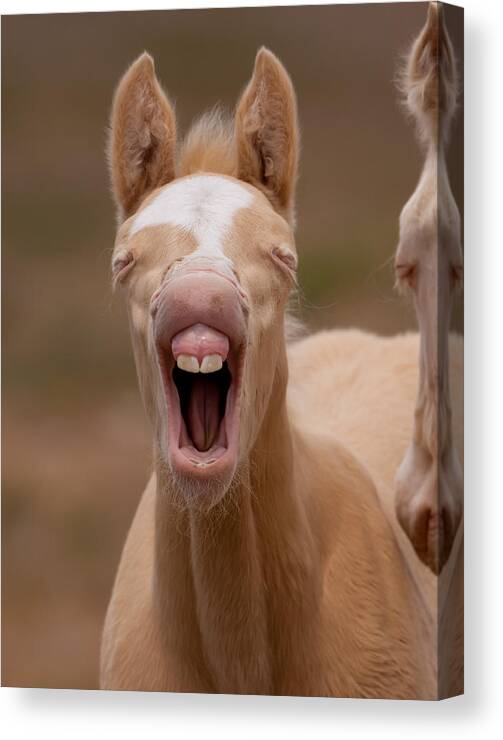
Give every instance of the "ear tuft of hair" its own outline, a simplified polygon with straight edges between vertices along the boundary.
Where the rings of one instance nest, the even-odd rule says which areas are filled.
[[[425,145],[435,145],[440,141],[446,141],[456,106],[458,87],[456,62],[451,42],[445,24],[442,3],[430,2],[425,26],[413,43],[400,75],[399,86],[404,97],[405,107],[415,120],[420,140]]]

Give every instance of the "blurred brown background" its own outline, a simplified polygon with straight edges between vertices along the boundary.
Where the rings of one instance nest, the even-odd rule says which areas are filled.
[[[398,61],[425,21],[426,3],[372,5],[87,14],[4,17],[2,22],[3,338],[2,685],[96,688],[100,631],[123,541],[147,475],[150,450],[149,432],[139,401],[124,309],[119,294],[112,299],[109,281],[109,261],[115,226],[104,155],[108,117],[113,89],[128,64],[146,48],[155,56],[158,75],[177,105],[178,123],[183,132],[195,116],[219,101],[231,109],[251,72],[257,47],[266,44],[281,58],[292,76],[298,94],[303,140],[302,167],[298,195],[298,247],[301,259],[302,315],[311,327],[352,325],[387,334],[414,327],[413,309],[393,292],[392,258],[397,238],[397,217],[418,179],[422,159],[397,101],[393,82]],[[454,195],[462,208],[462,115],[458,116],[450,152],[450,166]],[[447,18],[459,57],[462,53],[462,15],[447,9]],[[461,305],[457,306],[455,324],[462,328]]]

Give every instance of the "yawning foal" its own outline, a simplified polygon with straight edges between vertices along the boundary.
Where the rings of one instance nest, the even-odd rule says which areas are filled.
[[[257,55],[253,76],[238,104],[233,130],[215,116],[205,117],[187,137],[177,159],[174,112],[156,80],[152,59],[144,53],[129,69],[116,92],[112,118],[111,167],[120,220],[113,261],[114,280],[126,289],[133,345],[142,395],[154,432],[155,466],[127,539],[106,620],[102,650],[101,686],[112,689],[377,697],[428,698],[437,697],[434,584],[397,525],[383,512],[393,493],[393,478],[408,441],[417,377],[417,337],[381,339],[356,332],[325,332],[285,346],[285,307],[295,279],[297,259],[292,226],[298,150],[296,103],[291,81],[280,62],[264,48]]]

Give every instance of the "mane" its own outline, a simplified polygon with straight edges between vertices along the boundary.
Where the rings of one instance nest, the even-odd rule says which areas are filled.
[[[234,123],[230,116],[223,112],[221,108],[216,107],[201,116],[192,126],[185,137],[180,150],[178,161],[178,176],[184,176],[200,172],[206,172],[231,176],[235,176],[237,168],[234,135]]]

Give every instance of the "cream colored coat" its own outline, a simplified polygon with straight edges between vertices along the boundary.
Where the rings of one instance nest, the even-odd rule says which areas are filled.
[[[286,71],[271,53],[262,49],[257,56],[254,74],[237,107],[235,131],[230,133],[214,118],[205,120],[191,132],[175,166],[175,116],[155,77],[152,60],[144,54],[125,75],[116,94],[112,122],[112,178],[121,221],[113,263],[114,277],[126,285],[134,349],[142,394],[155,431],[155,465],[126,542],[105,623],[102,648],[101,687],[111,689],[433,699],[463,691],[462,624],[463,549],[461,527],[439,580],[418,558],[395,516],[395,476],[413,435],[419,376],[420,341],[417,334],[382,338],[355,331],[322,332],[287,345],[284,339],[284,314],[295,257],[292,224],[298,145],[295,96]],[[194,248],[193,240],[167,224],[129,239],[131,218],[174,179],[200,171],[216,172],[241,183],[253,194],[253,205],[231,224],[225,248],[250,299],[250,332],[241,416],[240,455],[234,478],[212,507],[204,509],[185,504],[162,448],[166,420],[155,358],[152,354],[149,307],[174,259],[183,261]],[[453,414],[449,443],[462,460],[462,340],[451,337],[449,401]],[[289,265],[272,266],[280,248]],[[408,280],[416,267],[402,274]]]

